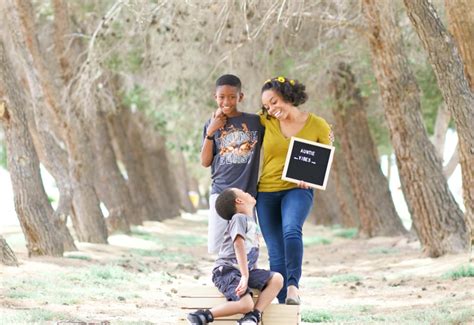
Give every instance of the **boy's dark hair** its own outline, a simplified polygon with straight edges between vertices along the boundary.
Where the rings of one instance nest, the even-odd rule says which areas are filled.
[[[236,212],[236,203],[235,201],[237,197],[236,193],[231,189],[227,189],[220,193],[216,200],[215,205],[216,210],[220,217],[226,220],[231,220],[233,216]]]
[[[216,87],[227,85],[235,87],[240,91],[241,89],[241,83],[240,79],[236,76],[231,74],[225,74],[218,78],[216,82]]]
[[[261,92],[271,89],[275,91],[282,96],[284,101],[290,103],[296,107],[306,102],[308,96],[305,90],[305,85],[301,83],[297,80],[289,79],[281,76],[279,77],[270,79],[265,82],[262,88]]]

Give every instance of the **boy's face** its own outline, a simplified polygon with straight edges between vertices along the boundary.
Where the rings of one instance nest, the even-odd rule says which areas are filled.
[[[219,108],[220,108],[225,115],[233,114],[237,110],[237,105],[243,98],[243,93],[240,92],[238,88],[233,86],[227,85],[223,85],[216,88],[215,98]]]
[[[251,206],[253,207],[255,205],[256,201],[254,197],[248,193],[241,190],[242,189],[233,188],[233,190],[236,195],[236,199],[238,203],[243,204],[247,206]],[[239,201],[240,199],[240,203]]]

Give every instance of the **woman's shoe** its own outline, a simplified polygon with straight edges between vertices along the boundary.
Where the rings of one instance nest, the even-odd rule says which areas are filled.
[[[294,297],[290,297],[286,298],[285,303],[287,305],[300,305],[301,303],[300,297],[298,296]]]

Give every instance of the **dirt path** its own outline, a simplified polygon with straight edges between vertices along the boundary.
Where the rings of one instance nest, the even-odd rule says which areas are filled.
[[[132,236],[116,235],[110,237],[110,245],[79,244],[79,252],[68,253],[66,258],[27,258],[21,233],[14,226],[0,230],[16,253],[21,263],[20,267],[1,267],[0,324],[63,323],[81,321],[98,323],[107,321],[113,324],[176,324],[176,320],[182,312],[177,305],[176,288],[191,284],[211,284],[210,273],[213,261],[206,251],[206,222],[205,212],[162,222],[148,222],[142,227],[134,228]],[[305,259],[301,286],[303,303],[302,308],[304,324],[323,322],[336,324],[474,324],[474,277],[466,277],[455,280],[446,277],[446,273],[469,264],[469,255],[448,256],[436,259],[423,258],[417,242],[408,242],[406,238],[377,238],[366,240],[346,238],[354,234],[354,230],[332,229],[306,224],[305,229]],[[265,248],[260,265],[267,268]]]

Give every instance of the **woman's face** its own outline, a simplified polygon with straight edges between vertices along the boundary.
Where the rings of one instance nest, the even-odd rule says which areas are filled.
[[[289,113],[290,104],[284,101],[280,94],[271,89],[268,89],[263,92],[261,97],[263,106],[265,110],[267,110],[268,114],[278,119],[279,120],[283,120],[287,118]]]

